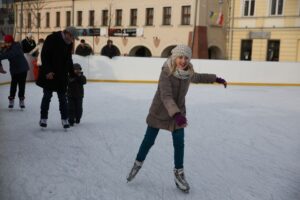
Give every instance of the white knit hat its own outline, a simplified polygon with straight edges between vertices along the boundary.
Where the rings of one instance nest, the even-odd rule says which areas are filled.
[[[186,45],[181,44],[179,45],[178,45],[174,48],[172,49],[171,54],[172,52],[172,57],[186,56],[190,60],[192,56],[192,51],[190,47]]]

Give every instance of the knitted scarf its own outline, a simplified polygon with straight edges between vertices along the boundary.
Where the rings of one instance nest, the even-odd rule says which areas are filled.
[[[180,79],[186,79],[190,78],[190,74],[191,75],[189,70],[176,69],[176,70],[173,74],[174,76]]]

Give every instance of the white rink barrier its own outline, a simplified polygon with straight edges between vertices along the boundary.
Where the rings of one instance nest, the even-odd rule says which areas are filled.
[[[192,59],[191,61],[194,66],[195,71],[201,73],[213,73],[224,78],[231,84],[252,85],[295,85],[300,86],[300,62],[272,62],[238,61],[214,60]],[[73,63],[80,63],[88,80],[93,81],[132,82],[157,82],[163,64],[166,60],[166,58],[152,58],[130,57],[114,57],[112,60],[107,57],[97,55],[93,56],[83,57],[77,55],[73,55]],[[0,84],[11,81],[9,74],[0,74]],[[4,69],[8,71],[8,61],[2,61]]]

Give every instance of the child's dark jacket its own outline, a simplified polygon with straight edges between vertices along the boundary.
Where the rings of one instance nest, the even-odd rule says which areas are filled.
[[[75,98],[83,98],[84,96],[84,90],[83,85],[86,84],[86,78],[83,74],[79,76],[75,74],[72,73],[69,78],[68,93],[68,97]]]

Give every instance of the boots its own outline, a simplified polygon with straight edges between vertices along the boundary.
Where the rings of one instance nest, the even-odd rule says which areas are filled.
[[[13,108],[14,106],[14,97],[8,97],[9,101],[9,105],[8,108]]]
[[[134,178],[141,168],[143,164],[144,163],[136,160],[134,163],[134,164],[128,176],[127,177],[127,182],[129,182],[134,179]]]
[[[175,183],[178,188],[184,192],[188,193],[190,188],[188,182],[186,181],[183,168],[179,169],[174,169],[174,177]]]
[[[47,126],[47,119],[40,119],[39,125],[43,128],[46,128]]]
[[[62,125],[64,129],[70,128],[69,122],[68,119],[62,119]]]
[[[26,98],[22,97],[24,98],[20,98],[19,101],[19,105],[21,109],[24,109],[25,108],[25,104],[24,99]]]

